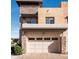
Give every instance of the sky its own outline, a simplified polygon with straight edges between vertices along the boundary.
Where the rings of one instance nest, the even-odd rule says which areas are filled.
[[[20,29],[19,23],[20,25],[19,20],[19,7],[16,2],[16,0],[11,0],[11,38],[19,38],[19,27]],[[58,7],[61,1],[68,1],[66,0],[43,0],[43,2],[42,6],[46,8],[50,8],[51,6],[51,8],[56,7],[54,8]]]

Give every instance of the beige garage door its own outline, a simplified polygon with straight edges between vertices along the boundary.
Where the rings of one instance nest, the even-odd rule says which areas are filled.
[[[58,38],[28,38],[27,49],[27,53],[46,53],[51,52],[49,53],[53,52],[57,52],[58,50],[58,43],[57,45],[58,41]]]

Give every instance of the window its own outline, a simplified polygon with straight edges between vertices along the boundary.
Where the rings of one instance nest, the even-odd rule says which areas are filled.
[[[58,38],[52,38],[52,40],[58,40]]]
[[[38,40],[42,40],[42,38],[35,38]]]
[[[44,38],[44,40],[50,40],[50,38]]]
[[[32,18],[34,19],[31,19],[31,23],[34,24],[36,24],[36,19]]]
[[[36,18],[26,18],[26,23],[29,24],[36,24],[37,22]]]
[[[35,38],[29,38],[29,40],[35,40]]]
[[[27,21],[26,19],[26,23],[29,24],[32,22],[28,19]]]
[[[46,24],[54,24],[54,17],[46,17]]]

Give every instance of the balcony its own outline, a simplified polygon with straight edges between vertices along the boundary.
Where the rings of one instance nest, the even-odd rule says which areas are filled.
[[[22,29],[61,29],[66,30],[67,29],[67,25],[54,24],[31,24],[23,23],[22,25]]]

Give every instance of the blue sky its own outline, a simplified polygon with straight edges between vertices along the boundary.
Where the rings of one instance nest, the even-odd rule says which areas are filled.
[[[19,8],[16,2],[16,0],[11,0],[11,37],[14,38],[19,38]],[[58,7],[61,1],[68,1],[66,0],[43,0],[43,7]]]

